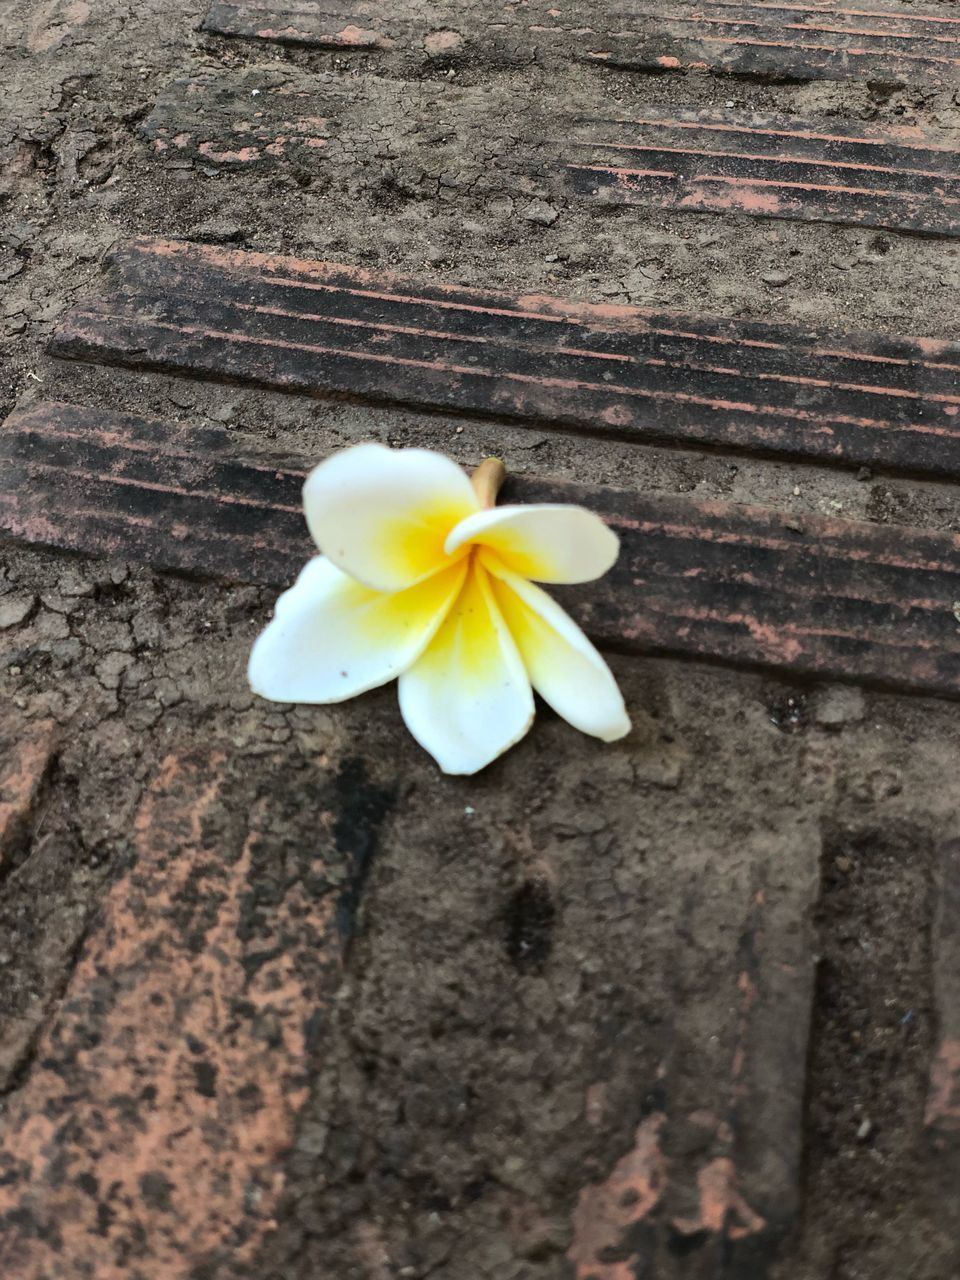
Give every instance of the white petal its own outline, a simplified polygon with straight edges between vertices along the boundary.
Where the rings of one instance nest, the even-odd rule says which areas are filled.
[[[467,476],[454,462],[440,454],[420,449],[391,450],[377,444],[363,444],[336,454],[315,468],[306,480],[303,491],[304,510],[310,532],[322,552],[338,567],[369,587],[382,591],[403,590],[448,564],[444,543],[451,529],[480,506]]]
[[[399,687],[401,713],[411,733],[448,774],[472,774],[484,767],[524,736],[533,721],[535,708],[531,687],[521,657],[494,601],[490,579],[483,569],[475,565],[439,632],[417,662],[401,676]]]
[[[444,620],[461,587],[467,569],[464,561],[405,591],[388,594],[374,592],[349,578],[323,557],[316,557],[305,566],[293,587],[279,597],[273,619],[255,643],[248,663],[248,678],[253,691],[273,701],[300,703],[328,703],[342,701],[394,679],[421,654]]]
[[[494,565],[491,558],[489,563],[495,597],[524,661],[533,687],[555,711],[577,729],[606,741],[613,741],[627,734],[631,727],[620,690],[606,662],[571,618],[546,592],[522,578]]]
[[[445,550],[451,555],[469,542],[491,547],[509,569],[523,577],[551,583],[579,583],[599,578],[613,566],[619,551],[619,538],[596,514],[582,507],[559,504],[497,507],[468,516],[452,531],[446,541]]]

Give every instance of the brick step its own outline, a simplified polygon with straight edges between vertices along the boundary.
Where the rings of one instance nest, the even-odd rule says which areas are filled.
[[[716,0],[673,0],[658,11],[654,4],[640,4],[622,24],[637,29],[609,31],[606,47],[594,55],[610,64],[645,71],[702,70],[775,80],[854,80],[885,84],[922,83],[945,87],[960,84],[960,20],[952,9],[928,7],[922,14],[883,2],[852,7],[836,0],[815,0],[810,4]]]
[[[406,802],[411,765],[399,762],[400,779],[372,782],[355,759],[318,761],[288,750],[251,757],[197,742],[174,746],[145,787],[131,826],[131,857],[109,890],[23,1077],[6,1102],[0,1148],[0,1260],[4,1276],[35,1280],[64,1275],[127,1280],[131,1256],[144,1280],[257,1275],[264,1242],[283,1213],[285,1179],[297,1195],[305,1190],[302,1153],[312,1152],[324,1114],[310,1103],[311,1087],[331,1058],[332,1016],[350,921],[365,858],[378,848],[385,817],[415,824],[463,802],[432,791]],[[589,994],[581,1018],[592,1060],[583,1102],[553,1150],[572,1215],[568,1256],[572,1275],[619,1280],[611,1255],[652,1276],[675,1275],[673,1259],[686,1258],[683,1274],[761,1280],[798,1212],[803,1093],[814,978],[813,930],[819,848],[816,826],[793,815],[743,839],[732,874],[717,834],[705,830],[675,836],[684,868],[645,882],[643,898],[616,897],[616,929],[644,939],[647,983],[623,984],[617,969],[601,1003]],[[532,778],[517,784],[529,804],[541,785]],[[513,1208],[526,1202],[503,1188],[492,1191]],[[570,885],[570,896],[599,909],[589,893]],[[494,1104],[481,1097],[475,1110],[490,1116]],[[568,836],[586,853],[590,836]],[[355,1272],[369,1274],[360,1249]],[[651,915],[670,928],[649,930]],[[726,928],[710,928],[720,911]]]
[[[49,346],[53,355],[240,382],[311,394],[338,393],[429,408],[511,416],[544,427],[563,425],[631,440],[718,447],[945,477],[960,477],[960,344],[866,333],[845,334],[790,325],[695,317],[632,307],[434,285],[347,266],[160,240],[140,240],[114,254],[108,290],[68,312]]]
[[[597,510],[622,537],[618,567],[600,583],[558,590],[558,595],[597,642],[635,652],[664,652],[951,694],[960,694],[960,635],[954,610],[960,597],[960,535],[810,516],[724,503],[513,478],[505,500],[578,502]],[[0,525],[16,539],[97,555],[121,556],[168,569],[281,586],[291,582],[311,549],[299,508],[299,488],[310,460],[240,451],[233,436],[219,429],[196,431],[148,419],[54,403],[42,403],[11,414],[0,440]]]
[[[645,109],[638,118],[580,121],[564,151],[564,167],[575,193],[602,197],[606,203],[633,204],[691,212],[744,213],[759,217],[877,227],[948,237],[960,236],[960,152],[937,144],[936,138],[917,129],[884,132],[861,125],[737,111],[658,111]]]
[[[344,51],[416,53],[426,57],[560,58],[570,58],[652,72],[703,70],[776,80],[862,80],[886,85],[918,83],[948,88],[960,84],[960,21],[952,7],[930,3],[919,13],[879,0],[853,8],[839,0],[814,0],[809,4],[713,0],[676,0],[661,6],[649,0],[608,16],[585,4],[558,6],[550,0],[535,0],[522,6],[500,5],[465,22],[462,4],[409,2],[401,7],[337,0],[309,3],[292,0],[214,0],[201,29],[213,34]]]

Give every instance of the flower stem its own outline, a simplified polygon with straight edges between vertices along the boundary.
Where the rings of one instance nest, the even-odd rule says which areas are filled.
[[[498,493],[507,475],[507,471],[503,462],[498,457],[487,457],[474,471],[471,478],[472,485],[483,507],[489,509],[495,506]]]

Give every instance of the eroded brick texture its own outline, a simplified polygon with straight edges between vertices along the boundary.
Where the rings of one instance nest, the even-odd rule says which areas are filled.
[[[251,1258],[272,1225],[283,1182],[283,1156],[293,1140],[297,1115],[308,1097],[311,1064],[321,1052],[325,1016],[337,984],[356,866],[343,839],[343,815],[336,812],[336,773],[258,761],[259,780],[237,792],[243,768],[218,751],[169,755],[145,794],[134,823],[134,863],[112,888],[55,1017],[44,1033],[25,1084],[9,1101],[0,1152],[0,1271],[23,1280],[69,1275],[83,1280],[175,1280],[180,1277],[231,1275],[231,1268]]]

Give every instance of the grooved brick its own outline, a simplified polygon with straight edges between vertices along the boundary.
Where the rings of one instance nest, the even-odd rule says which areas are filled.
[[[960,476],[960,346],[938,341],[679,315],[633,307],[440,286],[352,267],[161,240],[136,241],[114,255],[107,291],[66,313],[49,348],[58,356],[175,372],[316,394],[337,393],[444,409],[506,415],[546,427],[557,424],[638,440],[707,445],[936,475]]]
[[[596,510],[621,537],[621,554],[615,569],[597,584],[556,590],[558,596],[597,641],[636,651],[672,652],[953,694],[960,694],[960,637],[954,612],[960,593],[960,535],[794,514],[718,501],[661,496],[523,478],[510,480],[503,500],[576,502]],[[0,524],[16,538],[99,555],[121,555],[164,568],[276,585],[289,584],[313,549],[300,514],[300,485],[311,460],[240,451],[233,436],[216,428],[193,431],[151,420],[44,402],[10,416],[0,439]]]
[[[503,4],[489,20],[454,3],[408,0],[402,5],[373,4],[358,0],[213,0],[202,29],[220,35],[373,54],[502,56],[503,49],[524,48],[540,59],[574,59],[656,73],[707,69],[727,74],[775,80],[860,80],[883,84],[923,83],[946,88],[960,83],[960,19],[950,7],[930,0],[921,13],[881,0],[855,6],[840,0],[698,0],[640,1],[615,14],[584,3],[555,4],[554,0],[527,0],[521,5]]]
[[[644,205],[696,213],[744,213],[764,218],[841,223],[952,237],[960,236],[960,153],[914,127],[885,131],[855,124],[733,111],[659,111],[645,108],[635,119],[581,120],[564,150],[567,179],[573,191],[615,203]]]

